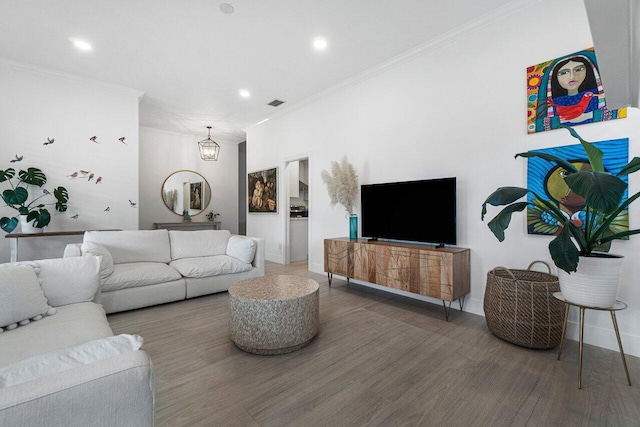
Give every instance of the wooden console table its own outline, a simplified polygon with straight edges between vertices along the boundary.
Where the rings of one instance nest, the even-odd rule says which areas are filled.
[[[221,230],[221,221],[208,221],[206,222],[182,222],[160,223],[154,223],[155,229],[181,230]]]
[[[427,245],[360,239],[354,240],[343,238],[324,239],[324,269],[328,276],[330,287],[333,274],[347,277],[347,284],[350,278],[408,292],[444,300],[443,305],[446,320],[448,320],[452,301],[458,300],[462,311],[465,295],[470,292],[470,250],[465,248],[438,247]],[[444,301],[449,302],[448,308]]]
[[[76,231],[62,231],[52,232],[30,233],[16,233],[6,234],[5,238],[11,239],[10,242],[10,262],[18,262],[18,243],[19,239],[26,238],[56,237],[67,236],[83,235],[87,231],[95,231],[93,230],[78,230]],[[97,231],[114,231],[112,230],[94,230]]]

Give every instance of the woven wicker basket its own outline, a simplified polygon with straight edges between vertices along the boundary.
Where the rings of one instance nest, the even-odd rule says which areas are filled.
[[[553,292],[559,292],[559,285],[557,276],[552,275],[549,265],[543,261],[533,261],[526,270],[515,270],[502,267],[496,267],[487,274],[487,284],[484,297],[484,310],[487,324],[492,333],[504,340],[527,348],[544,349],[554,348],[559,344],[561,337],[564,312],[564,304],[553,297]],[[537,263],[545,264],[550,273],[545,273],[531,270],[532,266]]]

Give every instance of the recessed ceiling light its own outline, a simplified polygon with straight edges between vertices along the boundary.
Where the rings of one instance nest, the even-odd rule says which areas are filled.
[[[250,92],[248,90],[243,89],[239,90],[240,97],[246,98],[250,97]]]
[[[69,39],[75,46],[77,48],[81,50],[87,51],[91,51],[92,50],[92,46],[87,42],[86,41],[75,38],[69,38]]]
[[[221,3],[219,7],[220,11],[225,14],[230,14],[234,13],[234,7],[231,5],[227,3]]]
[[[316,50],[322,50],[326,49],[327,45],[327,42],[325,38],[321,37],[316,37],[313,42],[313,45]]]

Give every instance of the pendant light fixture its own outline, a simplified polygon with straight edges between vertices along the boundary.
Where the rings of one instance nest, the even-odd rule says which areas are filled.
[[[217,161],[220,148],[220,145],[213,141],[210,136],[211,126],[207,126],[208,130],[208,138],[204,140],[198,142],[199,150],[201,159],[207,161]]]

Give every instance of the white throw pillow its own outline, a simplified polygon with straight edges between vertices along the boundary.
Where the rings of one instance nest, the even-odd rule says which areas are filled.
[[[93,301],[99,289],[100,283],[100,258],[95,256],[84,256],[80,257],[62,258],[32,261],[39,267],[36,271],[45,295],[50,305],[56,307],[74,303]]]
[[[100,257],[94,256],[77,256],[68,258],[60,258],[0,264],[0,270],[6,268],[13,268],[17,266],[28,266],[34,269],[45,297],[50,305],[55,307],[80,302],[95,301],[94,297],[99,297],[100,273]]]
[[[139,350],[144,340],[138,335],[121,334],[121,335],[94,340],[77,346],[52,351],[15,362],[0,369],[0,388],[4,388],[68,370],[78,366],[97,362],[126,352]]]
[[[89,241],[82,243],[81,250],[83,256],[90,256],[90,255],[102,257],[100,264],[100,278],[103,279],[107,277],[113,273],[114,269],[114,263],[113,258],[111,254],[103,245]]]
[[[227,246],[226,254],[235,258],[236,258],[245,263],[250,263],[253,261],[256,251],[256,244],[254,240],[249,237],[241,236],[237,235],[233,235],[229,240]]]
[[[0,269],[0,331],[4,328],[11,330],[18,326],[27,324],[32,320],[39,320],[51,309],[40,285],[33,267],[29,266],[15,266]]]

